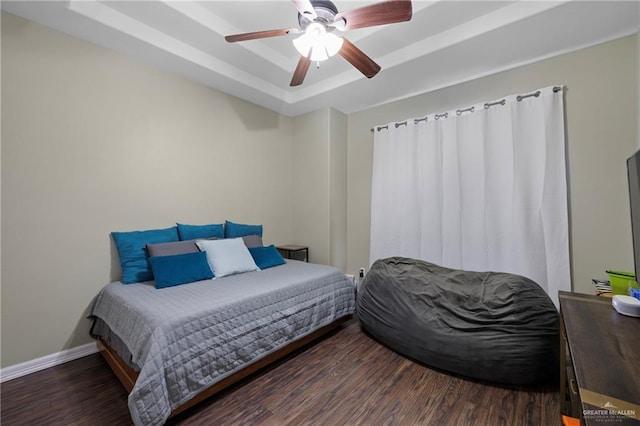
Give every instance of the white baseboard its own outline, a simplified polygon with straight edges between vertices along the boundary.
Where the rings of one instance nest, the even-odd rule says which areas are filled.
[[[20,377],[58,365],[98,352],[97,343],[89,343],[84,345],[73,348],[32,360],[0,369],[0,383]]]

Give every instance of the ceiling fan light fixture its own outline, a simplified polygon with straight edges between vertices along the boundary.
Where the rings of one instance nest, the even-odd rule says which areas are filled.
[[[343,38],[331,33],[326,33],[324,37],[323,36],[324,41],[324,45],[326,50],[329,57],[333,56],[339,52],[342,47],[343,43]]]
[[[293,44],[300,56],[290,83],[291,87],[302,85],[312,61],[320,62],[338,54],[364,75],[368,78],[373,78],[381,70],[380,66],[346,38],[339,37],[331,33],[335,30],[342,31],[377,26],[412,20],[412,0],[383,0],[351,10],[339,12],[332,0],[291,0],[298,11],[298,20],[299,28],[258,31],[225,36],[226,42],[234,42],[268,38],[280,36],[305,33],[293,40]]]
[[[312,61],[325,61],[339,52],[343,43],[343,39],[331,33],[327,33],[325,27],[319,23],[311,23],[306,29],[305,33],[301,36],[293,40],[294,47],[302,56],[307,57]],[[311,52],[311,56],[309,57],[309,52]]]

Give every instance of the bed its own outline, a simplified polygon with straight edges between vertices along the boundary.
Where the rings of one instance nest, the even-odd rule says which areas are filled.
[[[330,266],[287,260],[285,264],[267,269],[160,289],[156,289],[152,281],[125,285],[120,282],[113,282],[105,286],[94,299],[89,316],[93,321],[91,333],[96,338],[103,355],[129,393],[128,404],[135,425],[161,425],[170,417],[338,326],[355,312],[355,288],[345,274]]]

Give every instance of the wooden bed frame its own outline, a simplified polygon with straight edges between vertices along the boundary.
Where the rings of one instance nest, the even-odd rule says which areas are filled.
[[[295,341],[284,347],[260,359],[231,375],[214,384],[172,411],[170,417],[174,416],[241,380],[249,375],[278,360],[305,345],[315,340],[333,330],[337,328],[343,323],[351,319],[353,315],[348,315],[337,319],[332,323],[325,326],[300,339]],[[124,362],[117,352],[101,339],[97,338],[97,343],[99,350],[115,374],[128,392],[131,392],[138,376],[137,372]]]

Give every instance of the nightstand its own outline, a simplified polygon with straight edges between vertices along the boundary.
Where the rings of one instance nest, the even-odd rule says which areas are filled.
[[[276,247],[282,256],[287,259],[300,260],[307,262],[309,262],[309,250],[307,246],[291,245],[281,245]]]

